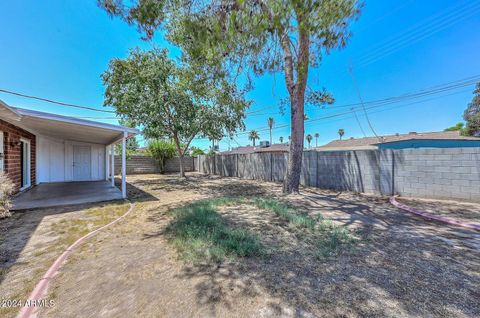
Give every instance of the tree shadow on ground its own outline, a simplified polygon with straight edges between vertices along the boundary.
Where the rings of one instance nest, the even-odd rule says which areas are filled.
[[[392,207],[382,198],[304,189],[302,197],[287,198],[279,196],[279,200],[287,200],[296,207],[306,210],[312,215],[321,215],[358,233],[359,240],[353,249],[329,258],[319,258],[299,248],[280,248],[266,256],[240,259],[215,265],[185,265],[179,278],[184,280],[203,278],[197,285],[197,303],[208,307],[211,314],[215,315],[218,306],[235,309],[237,298],[250,297],[253,304],[256,297],[269,297],[269,314],[292,316],[421,316],[429,315],[442,317],[461,316],[479,316],[480,279],[477,274],[480,268],[480,252],[463,244],[465,239],[479,239],[477,233],[434,223],[430,223]],[[271,184],[261,185],[255,182],[230,178],[222,183],[210,183],[212,177],[197,177],[187,181],[197,185],[194,191],[218,196],[255,194],[260,195],[271,195]],[[173,181],[173,186],[183,187],[192,185]],[[164,214],[156,218],[152,215],[150,220],[154,222],[164,219]],[[163,229],[151,236],[164,235]],[[247,187],[254,187],[254,191],[247,191]],[[165,186],[171,185],[169,180]]]

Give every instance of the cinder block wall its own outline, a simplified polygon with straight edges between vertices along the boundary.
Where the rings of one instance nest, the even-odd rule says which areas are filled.
[[[134,155],[127,158],[126,166],[127,170],[127,174],[140,174],[159,173],[160,169],[157,163],[153,158],[149,156],[139,155]],[[179,172],[179,158],[173,158],[166,161],[165,172],[169,173]],[[184,160],[185,171],[187,172],[194,171],[194,165],[193,158],[189,157],[185,157]],[[115,156],[115,174],[121,174],[121,156]]]
[[[301,184],[320,188],[388,195],[397,194],[408,197],[463,200],[476,202],[480,202],[480,148],[437,148],[433,149],[373,150],[327,152],[305,151],[302,162]],[[244,155],[219,155],[212,157],[198,156],[198,171],[203,173],[257,180],[281,182],[285,176],[288,158],[288,154],[268,153],[259,153]]]

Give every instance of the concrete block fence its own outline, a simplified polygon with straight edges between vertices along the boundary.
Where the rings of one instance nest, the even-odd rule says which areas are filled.
[[[390,150],[370,150],[325,152],[305,151],[302,161],[301,180],[302,185],[328,189],[387,195],[396,194],[407,197],[462,200],[476,202],[480,202],[480,148],[437,148]],[[265,153],[254,154],[237,154],[209,156],[199,156],[195,169],[201,173],[266,181],[282,182],[285,176],[289,154]]]
[[[156,161],[152,157],[144,155],[134,155],[127,158],[126,166],[127,170],[127,174],[140,174],[159,173],[160,169]],[[170,173],[179,172],[179,158],[176,157],[171,159],[167,160],[165,167],[165,172]],[[185,157],[184,160],[185,171],[188,172],[194,171],[194,158],[190,157]],[[121,170],[121,156],[115,156],[115,174],[119,174]]]

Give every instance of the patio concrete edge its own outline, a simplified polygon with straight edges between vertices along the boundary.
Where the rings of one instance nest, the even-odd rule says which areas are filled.
[[[36,312],[39,307],[34,305],[45,296],[49,282],[56,274],[73,251],[76,248],[90,238],[94,236],[99,232],[117,223],[130,214],[135,205],[129,202],[130,206],[127,212],[113,221],[87,234],[80,238],[67,248],[54,262],[37,284],[17,316],[17,318],[27,318],[36,316]]]
[[[396,207],[406,211],[422,217],[426,219],[431,220],[437,221],[451,225],[459,226],[475,230],[480,231],[480,224],[476,223],[468,223],[460,221],[456,219],[446,217],[432,214],[406,205],[398,202],[395,195],[390,198],[390,203]]]

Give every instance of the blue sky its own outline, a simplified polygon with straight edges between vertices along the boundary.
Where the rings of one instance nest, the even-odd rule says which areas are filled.
[[[414,0],[396,1],[368,1],[358,21],[352,27],[353,35],[347,47],[324,57],[320,68],[311,71],[309,86],[313,88],[325,87],[334,95],[336,102],[332,107],[320,108],[308,107],[306,113],[310,119],[335,116],[306,123],[306,134],[320,133],[319,145],[338,138],[337,132],[340,127],[346,130],[345,137],[360,137],[373,134],[361,108],[356,111],[362,130],[352,113],[340,115],[349,111],[350,107],[336,107],[359,102],[359,97],[352,79],[347,70],[352,64],[361,97],[366,101],[386,98],[420,90],[480,74],[480,32],[480,1]],[[0,88],[86,106],[103,108],[103,88],[100,77],[112,58],[125,57],[130,48],[137,46],[147,49],[154,45],[161,47],[166,45],[158,35],[152,42],[143,42],[135,28],[117,19],[112,19],[96,5],[96,0],[73,1],[63,0],[36,1],[19,0],[0,2]],[[430,96],[368,110],[370,121],[377,134],[389,134],[413,131],[439,131],[461,120],[463,111],[472,97],[473,85]],[[287,126],[273,130],[274,142],[281,136],[287,139],[289,132],[289,113],[281,114],[275,106],[286,94],[282,74],[277,74],[275,79],[271,76],[256,77],[255,88],[248,96],[255,102],[250,111],[272,107],[248,116],[245,122],[248,130],[258,129],[262,140],[268,140],[268,131],[263,131],[270,116],[274,118],[277,126]],[[110,114],[63,107],[0,93],[0,99],[15,106],[73,116],[92,117],[101,122],[116,123]],[[239,134],[229,145],[249,144],[246,134]],[[206,140],[195,140],[194,145],[207,148],[210,143]],[[222,149],[228,148],[229,144],[226,140],[219,143]]]

